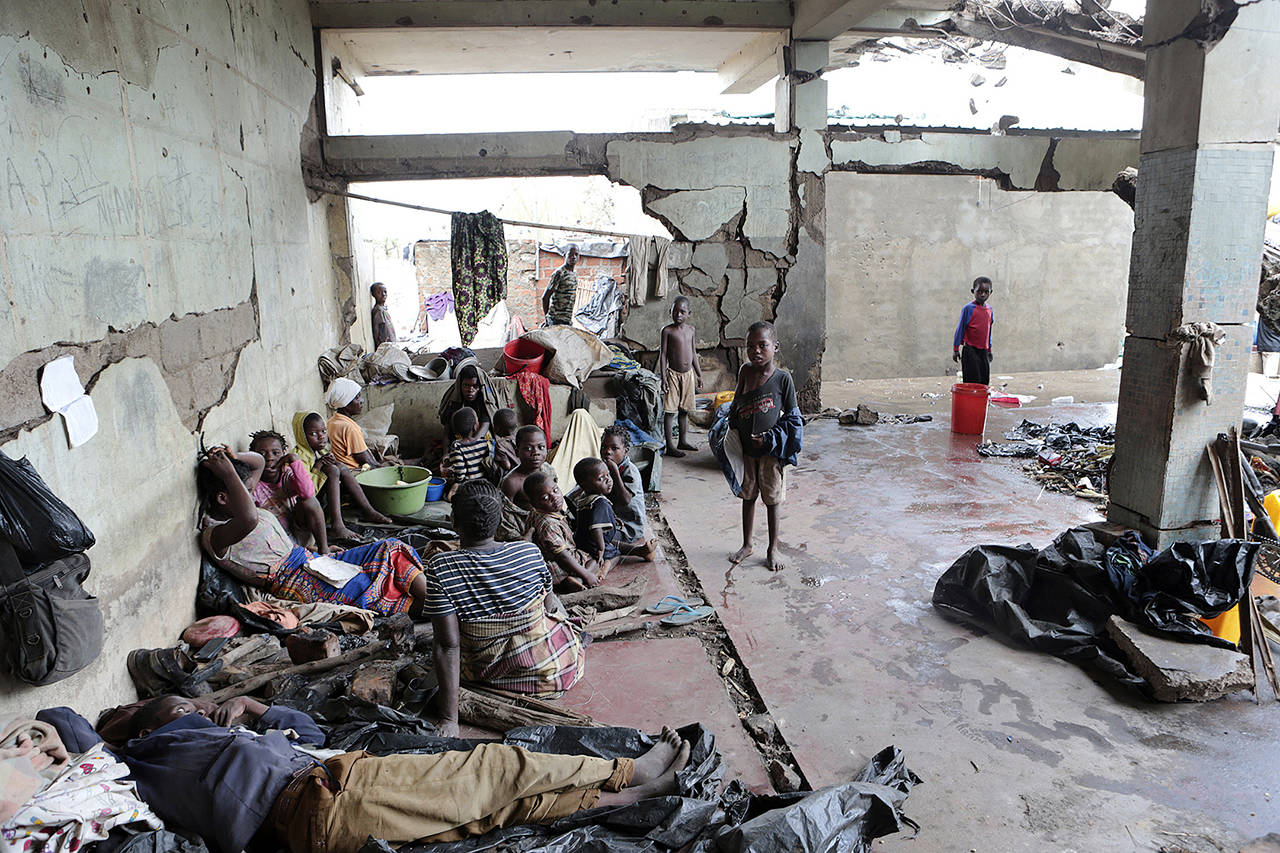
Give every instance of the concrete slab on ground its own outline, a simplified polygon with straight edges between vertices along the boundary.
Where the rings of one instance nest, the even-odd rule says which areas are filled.
[[[828,419],[809,424],[800,468],[792,471],[783,515],[786,570],[773,575],[763,568],[764,512],[757,512],[756,555],[735,570],[726,559],[740,539],[740,510],[706,451],[666,463],[662,510],[802,769],[815,786],[845,781],[872,755],[891,742],[904,750],[908,764],[926,782],[912,791],[906,810],[923,824],[918,838],[888,837],[883,849],[1013,851],[1158,849],[1171,841],[1159,832],[1202,833],[1229,849],[1280,826],[1280,811],[1271,798],[1280,757],[1280,706],[1255,705],[1247,693],[1200,705],[1152,703],[1130,691],[1094,681],[1079,667],[942,619],[929,603],[936,578],[970,546],[987,543],[1044,545],[1068,526],[1101,518],[1097,505],[1042,490],[1020,470],[1020,460],[983,459],[974,452],[975,438],[951,435],[946,416],[926,424],[843,427]],[[1040,409],[1039,416],[1088,422],[1108,418],[1106,407],[1075,405]],[[1027,412],[991,410],[988,435],[1014,426]]]
[[[960,379],[951,376],[936,376],[893,379],[861,380],[830,380],[822,382],[822,398],[825,406],[851,408],[862,402],[882,413],[932,414],[936,419],[948,419],[950,410],[950,387]],[[1039,408],[1052,405],[1053,398],[1072,396],[1075,403],[1115,403],[1118,398],[1120,371],[1116,369],[1085,370],[1004,374],[993,371],[991,379],[994,390],[1010,394],[1029,395],[1036,397],[1026,407]],[[1111,423],[1115,416],[1114,407],[1111,411]],[[940,395],[930,399],[925,394]]]
[[[651,637],[641,640],[624,640],[593,643],[587,650],[587,671],[583,679],[560,700],[565,706],[589,715],[603,723],[637,728],[653,733],[665,725],[680,726],[693,722],[701,722],[715,734],[718,747],[725,758],[728,779],[739,778],[754,790],[770,791],[769,781],[756,748],[742,728],[734,706],[725,693],[726,688],[697,638],[687,637]]]

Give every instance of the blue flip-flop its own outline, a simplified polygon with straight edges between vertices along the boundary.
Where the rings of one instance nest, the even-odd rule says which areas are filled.
[[[645,608],[645,613],[661,615],[673,613],[682,606],[695,607],[705,604],[703,600],[695,597],[686,599],[678,596],[670,595]]]
[[[678,606],[672,614],[660,620],[660,624],[669,627],[679,627],[706,618],[714,613],[714,608],[708,605],[694,606],[683,604]]]

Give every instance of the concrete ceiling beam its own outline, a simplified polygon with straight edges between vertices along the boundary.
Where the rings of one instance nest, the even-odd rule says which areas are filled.
[[[719,65],[717,73],[723,87],[722,94],[749,94],[778,75],[778,50],[789,42],[786,32],[762,33]]]
[[[754,0],[748,3],[729,0],[630,0],[620,3],[597,3],[592,0],[311,0],[310,7],[313,28],[362,28],[575,26],[723,28],[730,29],[786,29],[792,24],[791,4],[786,0]]]
[[[792,40],[829,40],[856,26],[870,16],[890,5],[889,0],[796,0],[794,20],[791,29]]]
[[[954,13],[950,19],[952,27],[961,34],[986,41],[996,41],[1045,53],[1140,79],[1145,76],[1145,53],[1141,47],[1115,44],[1027,25],[999,28],[963,13]],[[907,36],[912,34],[904,32],[899,35]]]

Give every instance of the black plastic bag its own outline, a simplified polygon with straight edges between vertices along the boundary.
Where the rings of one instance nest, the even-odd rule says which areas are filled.
[[[1106,564],[1106,549],[1091,529],[1075,527],[1059,535],[1050,546],[1038,551],[1032,546],[978,546],[966,552],[937,580],[932,605],[946,615],[996,630],[1004,636],[1037,649],[1097,669],[1131,686],[1146,689],[1146,682],[1134,673],[1106,631],[1106,621],[1114,614],[1178,638],[1230,648],[1229,642],[1216,637],[1191,614],[1213,616],[1240,601],[1251,577],[1258,544],[1230,540],[1178,544],[1150,558],[1128,592],[1120,588]]]
[[[96,853],[209,853],[208,849],[200,838],[194,834],[189,836],[165,829],[138,832],[125,827],[119,827],[112,830],[106,839],[89,848]]]
[[[22,564],[32,567],[88,550],[95,544],[94,536],[73,511],[49,489],[26,457],[15,460],[0,452],[0,536],[12,543]]]
[[[214,615],[230,615],[233,611],[233,606],[246,603],[241,583],[228,573],[212,563],[207,557],[202,554],[199,573],[196,607],[197,616],[201,618]]]

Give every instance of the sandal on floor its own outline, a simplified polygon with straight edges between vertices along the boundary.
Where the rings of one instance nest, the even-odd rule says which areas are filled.
[[[707,605],[693,606],[683,604],[677,606],[676,611],[660,620],[661,625],[669,627],[677,627],[687,625],[708,617],[714,613],[714,608]]]
[[[645,608],[644,612],[651,614],[669,614],[674,612],[682,606],[691,607],[696,607],[706,604],[703,600],[695,597],[687,598],[670,595]]]

